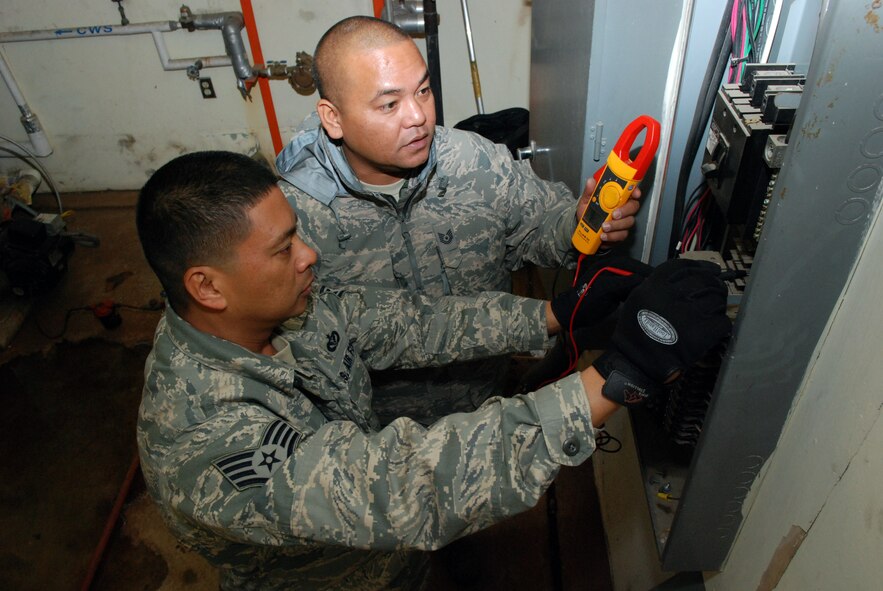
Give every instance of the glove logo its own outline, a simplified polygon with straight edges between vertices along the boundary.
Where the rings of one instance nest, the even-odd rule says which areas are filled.
[[[658,314],[649,310],[643,309],[638,311],[637,316],[637,321],[642,331],[651,339],[664,345],[674,345],[678,340],[678,334],[674,327],[664,318]]]
[[[636,405],[644,401],[647,397],[646,390],[628,381],[623,388],[623,400],[625,404]]]

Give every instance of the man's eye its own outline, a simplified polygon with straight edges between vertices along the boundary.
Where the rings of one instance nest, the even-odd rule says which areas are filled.
[[[430,93],[431,91],[431,87],[427,86],[428,87],[422,88],[417,92],[418,96],[424,96]]]
[[[288,245],[279,251],[280,254],[287,254],[291,252],[292,246],[292,245],[291,241]]]
[[[380,107],[381,111],[386,112],[392,111],[394,109],[397,104],[398,103],[394,101],[394,102],[387,103],[383,105]]]

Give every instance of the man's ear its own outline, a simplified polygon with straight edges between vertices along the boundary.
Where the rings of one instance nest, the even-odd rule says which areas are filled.
[[[226,308],[227,304],[225,296],[218,288],[215,281],[217,270],[207,265],[188,268],[184,276],[184,285],[186,290],[197,304],[207,308],[220,311]]]
[[[316,109],[323,127],[330,138],[337,140],[343,138],[343,132],[340,123],[340,114],[338,108],[328,100],[323,98],[318,101]]]

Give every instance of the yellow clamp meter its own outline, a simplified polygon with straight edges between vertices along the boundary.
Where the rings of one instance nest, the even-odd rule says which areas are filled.
[[[588,205],[579,222],[571,240],[575,248],[585,255],[594,254],[601,244],[602,225],[611,218],[614,210],[625,204],[644,176],[658,148],[660,131],[660,125],[654,118],[642,114],[628,125],[614,146],[604,166],[595,173],[594,177],[597,183]],[[643,146],[633,161],[629,156],[632,144],[642,130],[646,130]]]

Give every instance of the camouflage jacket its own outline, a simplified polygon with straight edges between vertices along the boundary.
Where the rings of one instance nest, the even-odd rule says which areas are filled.
[[[137,437],[146,484],[176,536],[220,568],[223,589],[402,589],[419,584],[423,553],[533,506],[562,466],[584,462],[594,449],[594,436],[586,397],[578,376],[570,376],[535,393],[508,399],[494,398],[473,413],[448,416],[427,429],[403,417],[380,431],[372,411],[368,369],[444,363],[461,358],[540,347],[546,343],[542,303],[500,293],[435,301],[397,291],[350,289],[333,293],[325,288],[313,297],[307,313],[277,328],[273,344],[280,350],[290,349],[294,363],[252,353],[230,342],[200,332],[168,309],[160,322],[146,367]]]
[[[436,297],[444,295],[470,295],[486,291],[511,291],[511,272],[529,262],[542,267],[558,267],[570,251],[570,239],[574,230],[576,200],[564,184],[545,182],[534,174],[528,162],[513,160],[507,148],[472,133],[437,126],[428,163],[406,182],[396,200],[388,195],[367,192],[348,164],[341,149],[333,144],[314,119],[309,119],[277,158],[276,166],[284,181],[279,184],[299,217],[299,233],[320,255],[314,270],[320,281],[327,286],[358,285],[401,288]],[[375,372],[375,407],[385,423],[397,416],[409,416],[427,424],[450,412],[472,410],[493,393],[497,393],[508,366],[508,358],[454,365],[435,372]]]

